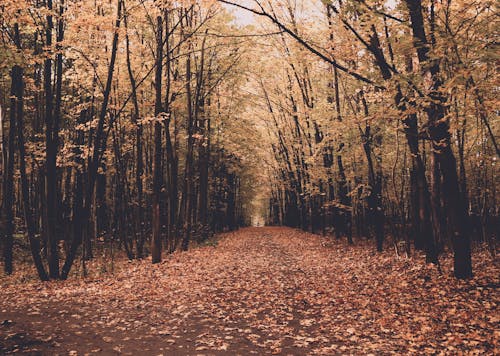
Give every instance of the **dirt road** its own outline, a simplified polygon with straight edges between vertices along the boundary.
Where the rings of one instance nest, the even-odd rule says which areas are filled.
[[[0,353],[62,354],[204,355],[323,354],[396,354],[455,353],[459,350],[482,353],[498,352],[498,318],[495,314],[499,299],[498,280],[481,278],[481,274],[492,276],[500,275],[493,262],[484,262],[476,267],[478,278],[465,282],[456,281],[448,274],[440,275],[435,268],[426,266],[420,259],[398,258],[392,250],[377,255],[369,243],[360,243],[353,247],[342,242],[285,228],[250,228],[222,235],[215,246],[199,247],[185,253],[174,253],[158,265],[151,265],[149,260],[118,263],[119,272],[88,280],[74,278],[65,282],[41,283],[37,282],[15,283],[11,280],[0,280],[5,286],[0,293]]]

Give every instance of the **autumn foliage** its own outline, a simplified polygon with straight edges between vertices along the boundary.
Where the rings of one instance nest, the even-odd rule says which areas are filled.
[[[77,335],[87,335],[95,324],[103,338],[94,344],[96,352],[138,352],[144,349],[131,341],[153,334],[149,350],[193,352],[336,353],[495,353],[497,349],[497,246],[500,227],[498,197],[499,163],[497,2],[490,0],[177,0],[1,0],[0,5],[0,224],[2,301],[4,348],[10,352],[39,347],[44,351],[85,352]],[[65,314],[81,321],[70,338],[33,329],[29,323],[40,323],[40,310],[54,318],[53,325],[60,325]],[[109,329],[131,332],[122,340]],[[103,309],[92,314],[93,300]],[[270,228],[237,230],[252,225]]]

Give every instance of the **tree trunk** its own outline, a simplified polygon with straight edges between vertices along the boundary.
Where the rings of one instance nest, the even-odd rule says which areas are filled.
[[[5,166],[6,168],[4,175],[3,185],[2,218],[2,230],[4,270],[7,275],[13,273],[13,247],[14,219],[14,167],[15,159],[14,155],[15,151],[16,119],[18,112],[18,105],[23,105],[18,103],[19,100],[22,95],[22,69],[17,66],[13,66],[11,74],[11,90],[8,140],[7,145]]]
[[[124,23],[126,30],[125,36],[126,38],[126,56],[127,68],[132,94],[132,100],[134,107],[134,112],[132,116],[132,121],[136,128],[135,133],[136,164],[135,179],[137,198],[137,207],[135,221],[137,237],[136,238],[136,258],[142,258],[143,254],[143,248],[145,240],[143,225],[143,186],[142,182],[143,168],[143,149],[142,145],[143,135],[143,127],[141,122],[139,122],[140,117],[140,113],[137,95],[137,85],[132,68],[130,54],[130,42],[128,32],[127,11],[124,5]]]
[[[161,16],[157,16],[157,23],[156,73],[155,78],[155,93],[156,91],[155,108],[154,139],[153,183],[153,207],[152,230],[151,252],[152,256],[152,264],[161,262],[162,244],[160,203],[163,177],[162,160],[162,126],[160,114],[163,112],[162,105],[162,93],[163,51],[163,20]]]
[[[187,118],[188,122],[188,134],[187,151],[185,164],[184,183],[182,198],[183,199],[184,237],[182,243],[182,250],[185,251],[188,249],[191,236],[191,217],[192,211],[191,206],[193,190],[193,185],[192,174],[194,137],[193,136],[194,121],[192,105],[191,78],[191,56],[189,53],[186,62],[186,84],[188,116]]]
[[[434,153],[442,175],[442,192],[447,210],[447,219],[452,236],[451,236],[454,253],[454,273],[457,278],[463,279],[472,277],[472,270],[470,240],[465,224],[466,214],[466,209],[461,198],[456,160],[451,147],[449,120],[446,117],[446,103],[447,99],[440,91],[441,84],[439,59],[429,59],[429,44],[426,37],[421,0],[406,0],[407,7],[410,15],[414,44],[423,72],[429,71],[432,81],[432,87],[429,95],[430,103],[426,110],[428,119],[429,135]]]
[[[45,210],[47,229],[45,238],[48,245],[49,277],[56,280],[59,276],[59,257],[58,246],[57,219],[58,204],[57,203],[57,169],[56,165],[57,153],[57,137],[55,119],[52,85],[52,59],[48,54],[44,63],[44,83],[45,99],[46,149],[45,172],[45,183],[46,205]],[[48,12],[46,30],[46,46],[50,49],[52,45],[52,33],[54,27],[52,13],[53,7],[52,0],[47,0],[47,8]],[[57,83],[55,87],[59,88]]]
[[[14,66],[12,73],[12,83],[16,88],[15,92],[11,93],[15,96],[16,103],[17,131],[19,151],[19,160],[21,180],[22,199],[23,203],[25,223],[31,252],[35,266],[37,270],[40,280],[45,281],[50,280],[43,264],[40,252],[40,241],[35,236],[35,225],[31,208],[29,193],[29,184],[26,171],[26,155],[24,139],[24,127],[23,118],[24,114],[23,109],[23,91],[24,87],[23,76],[23,69],[18,66]]]
[[[117,53],[119,33],[118,29],[120,27],[122,11],[122,0],[118,0],[117,17],[115,23],[115,32],[113,38],[110,63],[108,67],[107,79],[102,103],[97,125],[94,141],[92,155],[89,161],[87,186],[86,188],[85,203],[83,211],[83,219],[88,227],[90,220],[91,204],[100,161],[102,153],[104,127],[110,96]],[[82,242],[77,239],[73,239],[70,251],[63,266],[61,274],[61,279],[66,279],[74,262],[78,248]]]

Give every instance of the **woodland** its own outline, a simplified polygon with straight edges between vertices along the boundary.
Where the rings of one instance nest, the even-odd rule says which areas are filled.
[[[500,124],[498,118],[499,12],[494,0],[0,0],[0,268],[0,353],[63,354],[388,354],[494,354],[499,351],[498,313],[500,273],[498,261]]]

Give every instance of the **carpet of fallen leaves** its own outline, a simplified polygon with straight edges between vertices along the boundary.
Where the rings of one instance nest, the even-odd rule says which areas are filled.
[[[336,354],[499,354],[499,287],[500,273],[497,261],[480,249],[474,253],[475,278],[468,281],[457,281],[451,275],[450,257],[443,258],[441,275],[434,266],[425,265],[423,256],[400,258],[390,249],[380,255],[373,251],[373,243],[360,241],[353,247],[343,242],[286,228],[249,228],[221,235],[216,246],[198,247],[188,252],[171,254],[161,264],[151,265],[149,261],[117,262],[117,272],[87,279],[76,278],[63,282],[40,283],[33,280],[20,281],[19,274],[0,278],[0,353],[25,352],[48,354],[187,354],[191,355]]]

